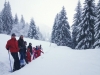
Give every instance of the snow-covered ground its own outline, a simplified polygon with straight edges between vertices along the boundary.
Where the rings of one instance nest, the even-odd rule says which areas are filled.
[[[35,40],[25,38],[25,39],[28,43],[31,42],[33,46],[39,45],[42,44],[43,46],[44,55],[43,53],[42,56],[34,60],[23,68],[15,72],[11,73],[8,71],[10,71],[9,58],[7,50],[5,49],[5,45],[8,39],[10,39],[10,36],[5,35],[1,34],[0,35],[0,40],[1,38],[0,43],[1,43],[0,46],[1,47],[0,54],[0,75],[100,75],[100,49],[96,49],[92,50],[93,49],[85,50],[73,50],[67,47],[61,46],[59,47],[54,44],[49,45],[51,44],[48,42],[46,42]],[[13,60],[11,57],[12,62],[13,64]]]

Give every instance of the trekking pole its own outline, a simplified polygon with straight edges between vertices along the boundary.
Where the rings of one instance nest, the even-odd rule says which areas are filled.
[[[11,72],[12,70],[11,63],[10,54],[8,50],[9,59],[10,63]]]

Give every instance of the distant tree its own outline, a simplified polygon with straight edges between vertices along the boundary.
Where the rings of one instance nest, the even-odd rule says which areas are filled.
[[[2,11],[2,17],[3,29],[3,33],[10,34],[12,29],[13,23],[13,19],[11,11],[11,8],[9,2],[5,2],[4,7]]]
[[[59,17],[58,13],[55,18],[55,19],[52,31],[51,38],[51,42],[53,43],[57,43],[55,42],[59,39],[56,39],[57,35],[56,37],[57,31],[58,24],[59,18],[57,17]]]
[[[18,24],[19,20],[18,22],[18,17],[16,13],[14,20],[14,24]]]
[[[11,34],[14,33],[17,35],[15,36],[20,36],[20,29],[21,31],[19,23],[16,24],[14,24],[12,30],[11,29]]]
[[[25,23],[25,21],[22,15],[21,18],[20,23],[18,20],[17,13],[15,16],[12,32],[11,30],[11,33],[15,33],[17,37],[18,36],[23,35],[25,37],[27,37],[28,32],[29,28],[29,27],[28,23]]]
[[[76,47],[76,49],[91,49],[94,43],[94,32],[95,18],[95,7],[94,0],[85,0],[85,4],[82,15],[82,20],[79,26],[80,26],[78,35],[77,36],[77,40],[76,40],[78,43]]]
[[[2,30],[3,26],[2,28],[3,25],[2,20],[1,12],[0,15],[0,33],[4,32]]]
[[[28,33],[28,37],[32,39],[34,38],[35,39],[39,39],[38,35],[37,34],[36,26],[34,21],[35,20],[31,19],[30,25]]]
[[[24,35],[22,36],[27,37],[29,29],[29,24],[27,22],[24,26],[24,28],[20,30],[20,35]]]
[[[82,11],[80,0],[79,0],[76,8],[76,12],[74,16],[74,22],[72,26],[72,31],[73,29],[72,34],[72,41],[73,47],[71,48],[74,48],[74,50],[77,45],[76,37],[79,32],[78,33],[79,29],[78,29],[80,22],[81,24],[82,19],[81,21]]]
[[[37,30],[38,41],[39,40],[43,40],[44,42],[44,38],[45,39],[40,31],[39,27],[38,26],[36,30]]]
[[[22,27],[20,26],[22,26],[19,22],[18,24],[14,24],[13,27],[13,28],[11,32],[11,33],[15,33],[17,37],[18,36],[23,35],[25,37],[27,37],[28,32],[29,28],[29,26],[27,22],[22,30]]]
[[[23,15],[21,15],[20,26],[21,24],[22,29],[23,29],[25,25],[25,21],[23,17]]]

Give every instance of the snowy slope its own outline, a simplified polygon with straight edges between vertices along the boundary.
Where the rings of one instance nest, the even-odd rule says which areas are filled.
[[[51,44],[51,47],[49,42],[38,41],[29,39],[26,38],[25,40],[29,42],[32,42],[33,46],[36,45],[42,44],[43,46],[44,55],[43,53],[42,56],[34,60],[23,68],[13,73],[9,73],[8,71],[10,70],[9,65],[8,55],[6,49],[5,50],[5,45],[6,41],[10,38],[10,36],[4,35],[0,35],[1,40],[0,41],[2,44],[0,45],[1,49],[0,54],[0,75],[100,75],[100,51],[99,49],[91,50],[93,49],[87,50],[73,50],[67,47],[59,46],[61,47],[56,46],[55,44]]]

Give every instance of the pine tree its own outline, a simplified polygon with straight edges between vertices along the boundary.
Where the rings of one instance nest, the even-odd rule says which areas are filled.
[[[17,23],[19,24],[15,24],[14,23],[13,28],[11,32],[11,33],[15,33],[17,37],[18,36],[19,37],[20,35],[24,35],[22,36],[27,37],[28,32],[29,28],[29,24],[27,22],[25,25],[23,29],[22,28],[22,23]]]
[[[57,30],[59,18],[58,19],[59,15],[57,14],[55,18],[55,19],[52,31],[51,38],[51,42],[53,43],[57,43],[55,42],[59,39],[56,39]]]
[[[25,23],[25,21],[23,17],[23,15],[21,15],[21,19],[20,22]]]
[[[33,39],[38,39],[38,37],[36,27],[35,23],[33,19],[31,19],[30,25],[28,33],[28,37],[32,39],[35,38]]]
[[[22,15],[21,18],[20,23],[18,20],[17,13],[15,16],[13,28],[11,32],[11,33],[15,33],[16,35],[17,36],[24,35],[22,36],[27,37],[29,28],[29,24],[27,23],[25,23],[25,21]]]
[[[17,37],[18,36],[20,35],[19,32],[21,29],[19,29],[19,24],[17,15],[16,13],[13,23],[14,21],[13,26],[11,31],[11,35],[13,33],[15,33]]]
[[[96,11],[96,15],[97,17],[96,18],[94,30],[95,30],[95,36],[94,34],[95,40],[95,42],[93,46],[95,48],[96,47],[100,48],[100,0],[99,1],[97,5]]]
[[[23,33],[24,37],[27,37],[29,29],[29,24],[27,23],[26,22]]]
[[[18,24],[18,18],[17,14],[15,15],[14,24]]]
[[[1,26],[3,26],[2,21],[1,12],[0,15],[0,33],[4,32],[2,30],[3,27]]]
[[[23,17],[23,15],[21,15],[20,26],[21,24],[22,30],[25,26],[25,21]]]
[[[58,46],[69,46],[70,47],[71,38],[71,34],[69,30],[70,30],[70,28],[69,24],[67,20],[65,9],[64,7],[63,7],[59,15],[58,26],[57,27],[57,31],[55,31],[56,35],[56,38],[54,38],[58,40],[55,42]]]
[[[2,16],[3,28],[3,33],[10,34],[12,29],[13,23],[13,19],[11,11],[11,8],[9,2],[5,2],[4,7],[2,11]]]
[[[88,49],[92,48],[92,47],[94,43],[94,31],[95,17],[95,7],[94,0],[85,0],[85,4],[82,15],[82,21],[79,26],[80,26],[79,32],[77,36],[77,40],[78,44],[76,47],[78,49]]]
[[[79,30],[78,27],[81,21],[82,11],[80,0],[79,0],[76,8],[76,12],[74,16],[74,22],[72,26],[73,31],[72,32],[72,41],[73,47],[75,50],[76,44],[77,46],[76,37],[77,35]]]
[[[38,38],[36,39],[40,40],[44,40],[44,38],[41,32],[40,31],[39,27],[35,27],[37,28],[36,31],[37,29],[37,34]]]

